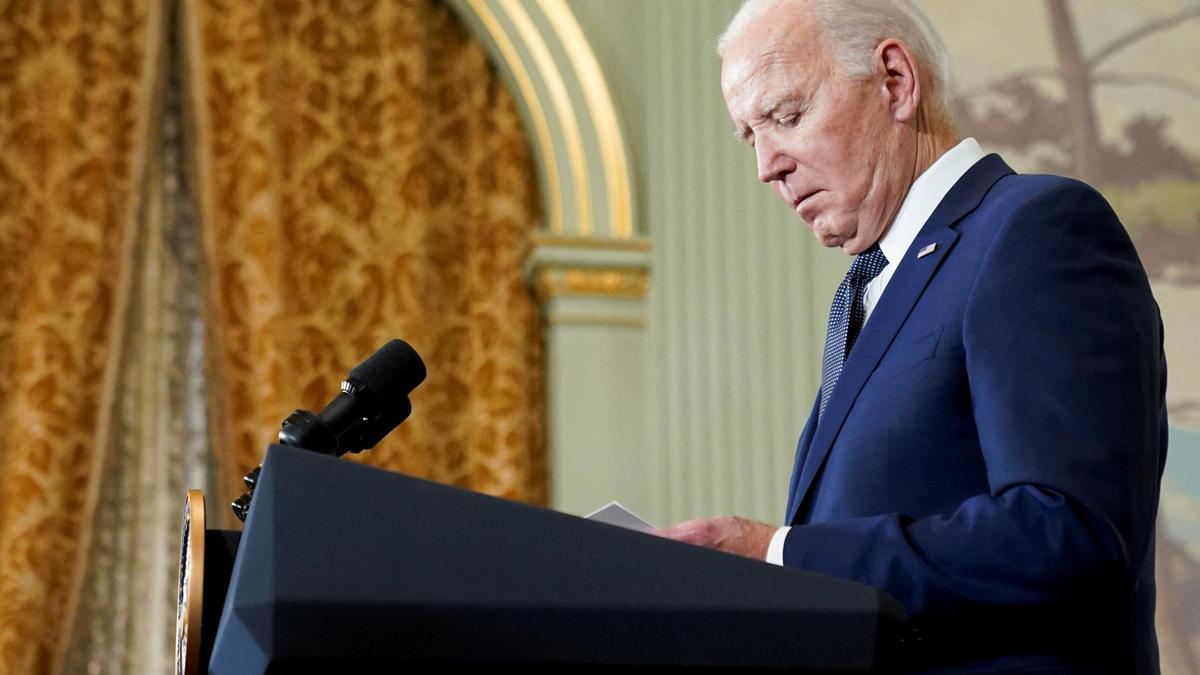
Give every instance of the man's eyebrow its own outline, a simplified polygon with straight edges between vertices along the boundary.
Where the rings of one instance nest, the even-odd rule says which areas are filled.
[[[755,116],[754,121],[763,121],[771,119],[781,108],[792,105],[802,104],[804,97],[797,94],[786,94],[775,98],[769,99],[764,104],[759,113]],[[753,134],[750,126],[735,126],[733,133],[735,139],[740,142],[748,142]]]
[[[769,99],[764,104],[757,118],[763,120],[771,119],[778,111],[782,107],[796,104],[802,101],[803,97],[795,94],[788,94],[773,99]]]

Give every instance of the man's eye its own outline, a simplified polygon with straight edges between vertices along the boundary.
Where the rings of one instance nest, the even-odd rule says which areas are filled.
[[[787,128],[794,127],[798,122],[801,116],[797,113],[794,113],[783,116],[778,119],[778,125]]]

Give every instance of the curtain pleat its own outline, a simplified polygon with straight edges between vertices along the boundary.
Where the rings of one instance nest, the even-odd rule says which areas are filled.
[[[177,569],[183,493],[191,487],[213,494],[205,403],[204,335],[200,306],[198,233],[187,191],[181,106],[173,12],[168,11],[163,93],[149,154],[148,176],[132,273],[133,283],[117,382],[110,458],[99,477],[101,488],[92,526],[93,533],[63,671],[67,673],[163,673],[173,670]]]

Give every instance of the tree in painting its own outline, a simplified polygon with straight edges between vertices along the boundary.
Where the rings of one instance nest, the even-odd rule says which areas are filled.
[[[1125,49],[1200,17],[1200,3],[1168,15],[1148,20],[1086,54],[1066,0],[1046,0],[1047,15],[1057,63],[1052,67],[1023,69],[955,98],[955,113],[965,131],[986,144],[1026,152],[1040,170],[1074,176],[1099,187],[1123,216],[1137,216],[1124,219],[1153,277],[1168,275],[1200,285],[1200,160],[1168,138],[1169,116],[1150,110],[1124,125],[1122,143],[1104,143],[1097,122],[1095,92],[1098,87],[1161,87],[1200,103],[1200,87],[1169,73],[1126,72],[1113,65]],[[1057,84],[1058,96],[1039,85],[1047,81]]]

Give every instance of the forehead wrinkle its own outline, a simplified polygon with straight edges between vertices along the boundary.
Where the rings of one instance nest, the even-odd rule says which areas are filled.
[[[828,53],[821,33],[810,14],[801,9],[802,0],[785,0],[764,13],[740,31],[731,45],[740,43],[743,60],[748,63],[742,67],[743,73],[734,73],[737,80],[730,92],[753,85],[769,76],[771,70],[776,70],[785,86],[814,77],[822,79],[829,75]],[[725,52],[730,58],[734,49]]]
[[[803,93],[792,90],[788,90],[769,96],[764,96],[757,119],[760,120],[765,120],[773,118],[780,108],[787,106],[802,100],[807,97]]]
[[[754,135],[751,127],[770,117],[779,105],[808,98],[813,94],[802,90],[813,73],[807,73],[805,67],[822,69],[818,54],[813,53],[812,29],[805,18],[787,14],[780,16],[773,12],[768,12],[755,22],[741,30],[725,53],[725,65],[733,68],[722,73],[725,97],[734,120],[734,136],[746,142]]]
[[[755,100],[751,102],[754,121],[763,121],[772,119],[781,108],[803,101],[811,96],[811,92],[805,90],[802,80],[796,73],[788,73],[781,76],[770,86],[763,88]],[[768,76],[764,74],[760,79],[764,79]]]
[[[768,80],[772,68],[785,60],[783,52],[779,51],[769,51],[756,57],[752,64],[743,76],[740,72],[729,92],[729,99],[738,100],[748,97],[745,107],[757,115],[763,111],[763,102],[770,94],[772,88],[762,91],[761,83]]]

